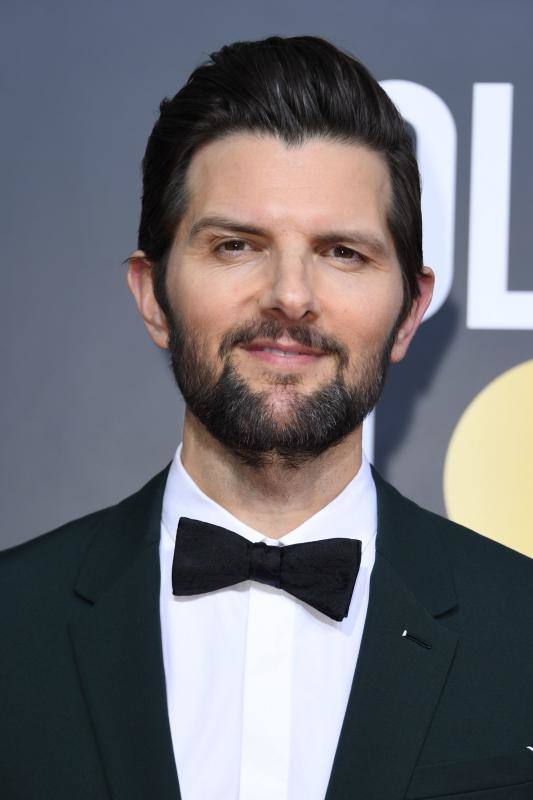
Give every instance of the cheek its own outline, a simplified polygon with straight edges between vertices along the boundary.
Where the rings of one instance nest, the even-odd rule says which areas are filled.
[[[376,296],[370,297],[359,294],[351,298],[351,302],[344,299],[332,318],[338,338],[346,344],[350,350],[368,352],[380,347],[387,338],[395,323],[401,308],[402,298],[401,293],[398,297],[394,294],[381,297],[379,302]]]
[[[380,357],[384,347],[394,326],[401,308],[403,296],[401,286],[398,292],[394,291],[394,287],[389,286],[388,291],[380,292],[378,287],[371,293],[358,292],[345,297],[330,316],[331,326],[327,332],[332,334],[346,348],[349,357],[348,370],[352,378],[362,379],[374,358]]]
[[[184,326],[202,341],[206,342],[210,351],[217,352],[222,336],[238,323],[242,322],[243,312],[239,310],[239,306],[235,294],[226,283],[218,281],[208,281],[197,276],[184,277],[175,281],[172,287],[171,304],[178,312],[183,322]]]

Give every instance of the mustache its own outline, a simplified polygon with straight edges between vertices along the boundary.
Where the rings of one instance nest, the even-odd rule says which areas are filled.
[[[306,325],[296,324],[288,326],[275,319],[269,319],[245,322],[228,332],[223,337],[219,349],[219,355],[221,359],[226,358],[237,345],[246,345],[258,338],[264,338],[276,341],[284,337],[292,340],[306,347],[318,350],[326,354],[332,354],[337,356],[341,367],[347,366],[349,358],[348,350],[334,338]]]

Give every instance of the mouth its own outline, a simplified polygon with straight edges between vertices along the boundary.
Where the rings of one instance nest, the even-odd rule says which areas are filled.
[[[326,355],[324,352],[316,350],[294,342],[290,342],[263,340],[257,340],[247,345],[242,347],[252,358],[268,363],[276,365],[287,366],[292,368],[309,364],[316,364],[318,360]]]

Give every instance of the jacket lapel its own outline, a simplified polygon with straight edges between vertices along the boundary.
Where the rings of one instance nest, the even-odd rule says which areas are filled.
[[[109,511],[96,534],[78,577],[75,591],[87,601],[87,607],[71,622],[70,632],[80,679],[94,728],[111,797],[115,800],[142,800],[153,795],[160,800],[176,800],[180,798],[167,711],[159,613],[159,591],[160,583],[159,550],[161,503],[168,470],[168,466],[139,492]]]
[[[444,548],[433,526],[427,526],[428,517],[391,487],[373,470],[378,493],[378,532],[376,542],[376,560],[371,578],[369,607],[359,657],[325,800],[353,800],[354,793],[366,800],[399,800],[403,798],[452,663],[458,637],[434,618],[456,606],[457,602]],[[69,625],[80,680],[94,728],[112,800],[143,800],[150,795],[162,800],[180,800],[167,708],[159,613],[159,549],[161,506],[169,465],[141,490],[109,511],[96,533],[77,580],[76,591],[88,604]]]
[[[355,795],[371,800],[399,800],[404,796],[451,666],[458,637],[434,618],[458,605],[443,545],[436,530],[426,524],[429,517],[389,486],[374,469],[378,498],[378,532],[376,542],[376,560],[371,576],[369,606],[359,657],[325,800],[352,800]]]

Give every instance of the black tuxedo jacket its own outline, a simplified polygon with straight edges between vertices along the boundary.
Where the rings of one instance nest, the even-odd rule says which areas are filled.
[[[533,800],[533,560],[422,509],[406,499],[374,472],[378,493],[378,527],[376,560],[371,578],[369,607],[360,653],[325,800],[390,800],[432,798],[465,800]],[[180,800],[179,786],[172,748],[166,702],[159,615],[159,560],[160,514],[168,466],[132,497],[0,554],[0,798],[11,800]],[[187,642],[183,642],[183,658],[187,658]]]

